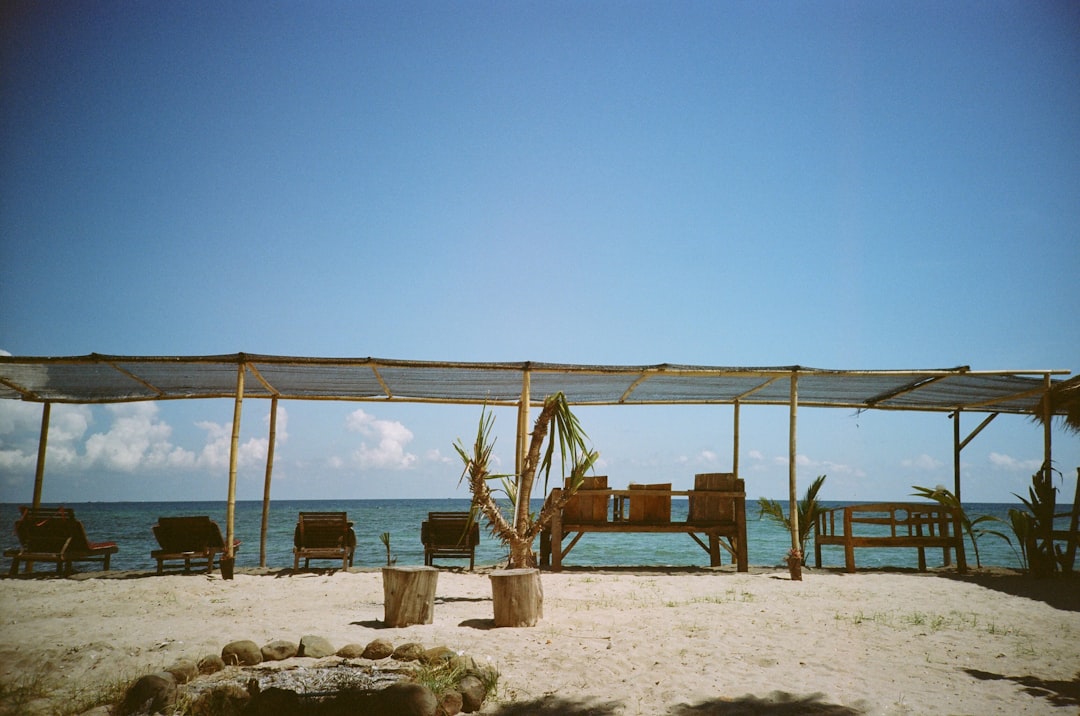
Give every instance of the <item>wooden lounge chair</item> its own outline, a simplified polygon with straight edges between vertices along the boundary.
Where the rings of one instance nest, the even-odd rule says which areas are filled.
[[[24,562],[28,573],[33,572],[33,563],[39,561],[55,563],[57,574],[72,574],[74,561],[101,561],[105,571],[109,570],[111,555],[119,551],[115,542],[89,542],[82,522],[75,518],[74,511],[63,507],[34,509],[21,506],[21,517],[15,522],[15,530],[20,542],[20,547],[6,550],[3,555],[12,559],[10,575],[17,574],[20,562]]]
[[[433,566],[434,557],[447,558],[469,559],[469,570],[474,570],[475,550],[479,543],[479,525],[473,520],[470,525],[469,512],[429,512],[427,520],[421,523],[421,540],[424,546],[425,566]]]
[[[345,512],[300,512],[298,521],[294,534],[294,569],[299,569],[299,562],[302,557],[305,561],[305,568],[309,568],[310,559],[341,559],[343,570],[352,567],[356,543],[355,533]]]
[[[164,562],[184,560],[184,573],[189,572],[193,561],[205,561],[207,574],[213,571],[214,559],[225,552],[225,543],[218,525],[207,516],[184,516],[180,517],[160,517],[152,529],[160,548],[151,552],[151,557],[157,561],[157,574],[164,574]],[[242,543],[238,540],[234,540],[234,551]]]

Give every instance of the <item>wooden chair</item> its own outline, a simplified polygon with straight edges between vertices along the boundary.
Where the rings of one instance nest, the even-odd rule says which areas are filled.
[[[57,574],[72,574],[74,561],[102,561],[104,570],[109,570],[111,555],[119,551],[115,542],[90,542],[81,522],[76,519],[73,510],[61,507],[36,509],[21,507],[21,517],[15,523],[15,530],[20,542],[20,547],[6,550],[3,555],[12,559],[10,575],[17,574],[20,561],[24,562],[28,573],[33,572],[33,563],[37,561],[55,562]]]
[[[152,529],[160,549],[151,551],[151,557],[157,561],[157,574],[164,574],[164,562],[184,560],[184,573],[190,572],[192,561],[205,561],[207,574],[213,571],[214,559],[225,552],[225,543],[218,525],[207,516],[184,516],[180,517],[160,517]],[[242,543],[238,540],[233,540],[234,551]]]
[[[474,569],[475,557],[475,550],[479,543],[479,525],[474,521],[470,524],[469,512],[429,512],[428,519],[421,524],[421,538],[424,548],[426,566],[433,566],[433,558],[469,558],[470,571]]]
[[[294,569],[299,569],[299,561],[303,557],[305,569],[309,567],[311,559],[341,559],[343,570],[352,566],[356,544],[356,535],[345,512],[301,512],[294,533]]]

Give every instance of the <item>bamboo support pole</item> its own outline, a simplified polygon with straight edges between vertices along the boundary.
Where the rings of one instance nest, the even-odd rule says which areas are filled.
[[[237,385],[234,404],[234,411],[230,449],[229,475],[226,528],[225,558],[232,559],[234,555],[235,523],[235,509],[239,437],[244,389],[245,365],[241,362],[238,367]]]
[[[791,533],[791,543],[792,549],[801,550],[799,540],[798,507],[797,494],[797,472],[796,457],[797,435],[798,372],[794,370],[791,375],[790,390],[789,429],[789,502]]]
[[[33,509],[38,509],[41,503],[48,437],[51,409],[51,402],[47,401],[43,404],[38,453],[36,466],[32,505]]]
[[[260,536],[260,552],[259,563],[260,567],[266,567],[266,547],[268,531],[268,523],[272,475],[276,437],[276,430],[278,398],[274,397],[271,402],[269,432],[267,456],[265,475]]]
[[[733,473],[735,478],[739,479],[739,460],[740,438],[740,403],[737,399],[733,404]]]
[[[951,414],[953,421],[953,457],[954,479],[954,495],[959,503],[961,499],[961,453],[962,447],[960,439],[960,415],[961,411],[958,409]]]
[[[516,451],[515,462],[515,474],[520,477],[524,468],[524,464],[528,448],[528,427],[531,396],[530,395],[531,386],[530,373],[526,370],[523,374],[521,399],[518,406]],[[523,510],[528,511],[529,507],[528,502],[529,496],[518,493],[516,500],[513,525],[518,525]]]

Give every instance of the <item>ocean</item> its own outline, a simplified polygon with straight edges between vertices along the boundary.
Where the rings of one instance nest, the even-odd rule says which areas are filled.
[[[390,532],[391,557],[399,565],[423,565],[420,525],[429,511],[468,511],[468,499],[411,499],[407,500],[278,500],[271,503],[268,522],[267,567],[292,568],[293,529],[300,511],[346,511],[359,539],[353,566],[372,568],[386,565],[386,550],[379,535]],[[160,516],[209,515],[225,532],[226,506],[224,501],[193,502],[107,502],[67,503],[84,525],[91,541],[115,541],[120,551],[112,557],[112,570],[156,570],[149,553],[157,547],[151,528]],[[709,566],[708,554],[686,534],[590,534],[584,536],[563,562],[567,566]],[[747,501],[747,539],[750,564],[765,566],[781,565],[789,544],[789,534],[769,519],[758,519],[757,501]],[[236,555],[236,567],[258,567],[262,501],[238,501],[236,506],[235,531],[242,544]],[[917,568],[916,549],[863,549],[856,550],[857,566]],[[1020,561],[1010,545],[998,537],[987,535],[979,539],[981,565],[1020,568]],[[496,565],[506,561],[507,551],[481,527],[481,542],[476,554],[477,565]],[[1008,508],[1020,505],[982,503],[964,505],[970,518],[985,514],[1006,518]],[[843,548],[830,546],[823,549],[823,567],[843,567]],[[18,504],[4,503],[0,505],[0,524],[13,525],[18,515]],[[686,520],[688,500],[673,499],[672,520]],[[12,529],[6,529],[1,540],[4,549],[18,545]],[[929,567],[941,566],[940,550],[926,550]],[[964,543],[968,563],[976,565],[969,539]],[[1007,524],[987,525],[1012,537]],[[468,566],[464,560],[443,560],[446,566]],[[333,561],[316,560],[312,567],[333,567]],[[96,566],[76,563],[76,569],[91,570]],[[534,500],[534,509],[538,511],[542,502]],[[732,563],[723,551],[724,565]],[[838,506],[846,503],[830,502],[827,506]],[[41,564],[37,570],[52,569]],[[807,564],[813,565],[812,553]]]

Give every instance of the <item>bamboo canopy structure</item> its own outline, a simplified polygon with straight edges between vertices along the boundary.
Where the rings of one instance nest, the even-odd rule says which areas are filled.
[[[1071,373],[1063,369],[1019,370],[972,370],[969,366],[918,370],[836,370],[791,366],[769,367],[730,367],[668,364],[624,366],[516,362],[472,363],[359,358],[294,357],[240,353],[210,356],[120,356],[96,354],[67,357],[0,356],[0,398],[43,403],[42,422],[33,503],[40,504],[51,405],[55,403],[94,404],[197,399],[230,399],[235,403],[229,478],[226,546],[233,543],[237,440],[243,400],[266,399],[273,405],[263,510],[268,506],[277,403],[281,400],[317,400],[517,406],[518,410],[518,461],[527,442],[528,411],[550,395],[562,391],[570,405],[732,405],[734,409],[734,465],[737,473],[740,407],[758,405],[789,406],[790,488],[793,514],[796,489],[796,408],[811,407],[950,413],[954,418],[955,464],[959,466],[959,451],[998,414],[1027,415],[1045,424],[1044,450],[1047,465],[1050,460],[1049,425],[1054,416],[1076,421],[1077,379],[1054,381],[1053,376]],[[963,413],[987,414],[981,425],[964,440],[960,439],[959,417]]]

